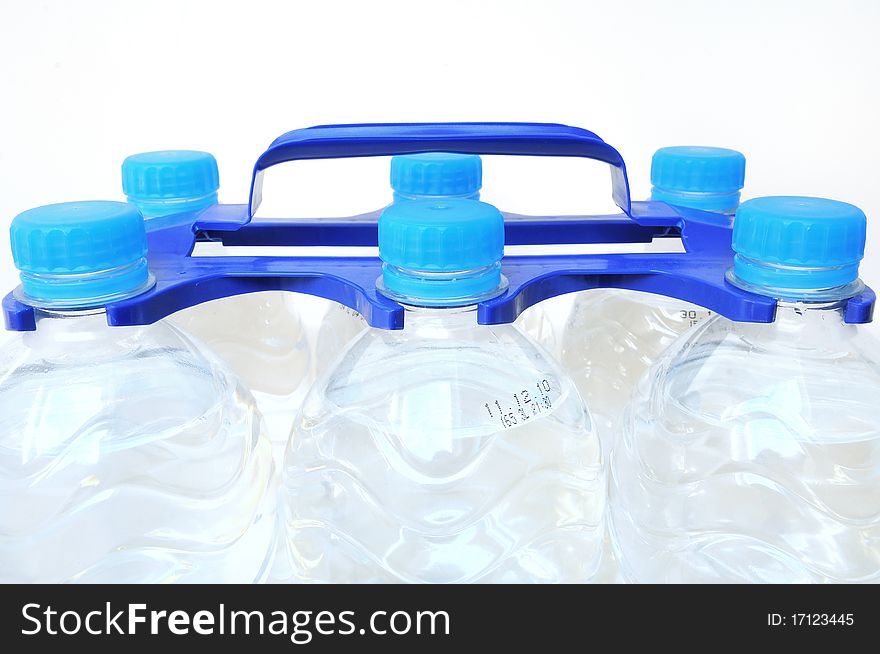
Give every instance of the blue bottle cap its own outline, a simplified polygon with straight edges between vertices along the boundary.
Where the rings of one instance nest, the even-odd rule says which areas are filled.
[[[821,198],[790,196],[756,198],[743,203],[737,212],[734,223],[732,246],[735,252],[734,274],[736,279],[750,286],[772,289],[807,290],[841,287],[857,280],[859,262],[863,259],[866,237],[866,216],[859,208],[847,203]]]
[[[502,293],[507,284],[500,273],[504,244],[504,223],[502,215],[494,206],[474,200],[447,199],[443,200],[418,200],[389,205],[379,218],[378,235],[380,257],[383,262],[383,275],[378,287],[385,295],[409,304],[424,306],[459,306],[474,303]]]
[[[700,146],[677,146],[658,149],[653,156],[651,169],[652,199],[674,205],[726,213],[735,211],[740,199],[740,191],[744,186],[745,157],[735,150]]]
[[[396,156],[391,159],[391,185],[395,193],[395,199],[415,199],[427,197],[455,197],[467,199],[478,199],[482,181],[482,162],[480,156],[439,152]]]
[[[216,203],[219,186],[219,175],[217,163],[214,157],[206,152],[183,150],[166,150],[131,155],[124,160],[122,167],[122,188],[129,201],[138,206],[147,218],[200,209]]]
[[[153,285],[146,263],[147,243],[144,221],[136,206],[124,202],[92,201],[54,204],[28,210],[15,217],[10,228],[10,238],[14,263],[19,270],[22,283],[20,294],[24,301],[35,306],[61,308],[76,308],[102,305],[109,301],[138,294]]]

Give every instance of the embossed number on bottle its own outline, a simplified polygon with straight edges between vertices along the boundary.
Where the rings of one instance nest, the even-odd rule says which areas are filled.
[[[499,421],[503,428],[509,428],[517,425],[548,412],[552,409],[551,393],[553,389],[548,379],[540,379],[530,388],[525,388],[513,393],[508,397],[495,399],[492,403],[488,402],[484,405],[490,418]]]
[[[688,326],[693,326],[712,315],[712,311],[706,310],[702,310],[682,309],[678,311],[680,319],[688,324]]]

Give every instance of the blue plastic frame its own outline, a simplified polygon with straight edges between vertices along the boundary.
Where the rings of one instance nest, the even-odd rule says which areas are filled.
[[[253,174],[248,205],[216,205],[205,210],[168,217],[150,230],[148,260],[157,284],[144,294],[106,306],[110,325],[149,324],[189,306],[232,295],[268,290],[288,290],[330,299],[358,311],[375,328],[402,329],[405,312],[400,305],[376,292],[375,283],[381,272],[381,261],[376,257],[191,256],[197,241],[218,241],[228,246],[284,246],[289,245],[376,246],[378,211],[346,219],[264,220],[253,216],[260,202],[263,172],[272,165],[295,160],[390,155],[437,151],[482,154],[583,157],[604,162],[611,166],[612,196],[624,213],[610,216],[552,216],[538,217],[504,214],[507,245],[568,243],[645,243],[659,237],[681,237],[685,252],[672,253],[506,256],[501,264],[510,286],[502,296],[478,304],[479,324],[511,323],[526,308],[555,295],[601,287],[644,291],[684,300],[707,308],[738,322],[773,322],[777,301],[738,288],[726,282],[725,273],[733,264],[730,222],[717,214],[673,207],[659,202],[631,202],[625,164],[620,154],[591,131],[557,124],[523,123],[409,123],[318,126],[290,132],[276,139],[258,159]],[[36,329],[34,310],[11,293],[2,300],[7,329],[23,331]],[[852,323],[870,322],[876,297],[869,288],[847,302],[845,321]]]

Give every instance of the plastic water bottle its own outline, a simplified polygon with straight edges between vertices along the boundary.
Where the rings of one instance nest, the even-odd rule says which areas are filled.
[[[450,153],[424,153],[391,157],[390,178],[394,202],[417,200],[454,198],[469,199],[479,199],[479,193],[482,183],[482,161],[479,156]],[[317,330],[315,354],[317,376],[326,371],[339,356],[343,348],[341,344],[349,343],[368,326],[360,314],[339,303],[325,303],[321,328]],[[285,424],[289,431],[290,422]]]
[[[431,199],[438,200],[448,198],[479,199],[483,173],[483,164],[479,156],[441,152],[428,152],[423,154],[403,155],[391,158],[391,184],[394,202]],[[313,373],[309,375],[309,383],[301,386],[301,391],[306,390],[317,377],[329,370],[347,344],[352,342],[357,335],[367,328],[367,323],[359,313],[341,304],[310,297],[296,299],[305,304],[304,326],[312,344]],[[276,448],[277,461],[281,461],[292,421],[289,414],[279,413],[277,431],[282,435],[278,442],[282,448]],[[294,404],[301,404],[301,399]]]
[[[274,495],[268,492],[272,475],[271,451],[251,397],[217,361],[201,351],[183,332],[163,321],[147,327],[109,327],[102,305],[141,293],[152,285],[146,262],[144,221],[135,206],[118,202],[78,202],[40,207],[18,215],[11,225],[11,241],[15,264],[22,273],[18,296],[36,308],[36,331],[17,333],[0,351],[0,582],[251,582],[265,578],[272,551]]]
[[[265,419],[279,465],[293,418],[313,380],[366,325],[357,313],[322,299],[283,291],[266,291],[219,299],[189,308],[174,315],[171,320],[205,343],[224,360],[251,390]],[[204,209],[216,203],[219,184],[217,163],[213,156],[205,152],[174,150],[136,154],[127,158],[122,165],[123,192],[145,215],[148,230],[164,226],[182,211]]]
[[[500,266],[504,241],[503,219],[495,207],[469,199],[400,202],[387,207],[379,221],[379,245],[383,266],[379,292],[406,305],[403,331],[369,330],[359,336],[328,376],[318,381],[306,399],[286,452],[283,485],[284,523],[276,580],[319,582],[572,582],[589,580],[599,567],[604,526],[605,478],[599,443],[577,390],[557,364],[513,325],[478,326],[475,303],[502,293],[506,285]]]
[[[742,203],[734,227],[735,266],[727,279],[737,286],[778,299],[776,319],[772,324],[734,323],[718,315],[706,320],[659,359],[642,382],[626,415],[623,439],[613,453],[612,480],[613,531],[626,577],[644,582],[880,582],[880,432],[877,425],[877,399],[880,395],[880,344],[860,326],[844,323],[845,301],[863,288],[857,277],[865,243],[866,216],[853,205],[815,198],[769,197]]]
[[[577,294],[556,351],[566,369],[571,375],[592,412],[606,453],[614,447],[615,426],[635,384],[648,367],[678,336],[709,316],[710,311],[689,303],[657,295],[616,289],[598,289]],[[719,220],[729,222],[738,205],[744,179],[745,159],[739,152],[718,148],[685,146],[659,149],[653,156],[651,172],[652,199],[674,205],[719,213]]]
[[[391,167],[391,182],[396,202],[407,200],[454,198],[479,200],[482,183],[482,159],[477,155],[468,155],[449,153],[426,153],[413,155],[404,155],[393,157]],[[565,295],[546,300],[539,305],[530,308],[520,315],[515,324],[541,344],[553,351],[559,324],[558,315],[568,315],[572,297]]]
[[[477,155],[468,155],[442,152],[395,156],[391,158],[390,179],[394,202],[417,200],[454,198],[469,199],[479,199],[479,193],[482,183],[482,159]],[[350,343],[367,325],[360,315],[344,305],[333,303],[328,308],[326,323],[317,335],[318,374],[328,369],[340,354],[340,342]],[[341,313],[349,315],[339,320],[336,316]]]

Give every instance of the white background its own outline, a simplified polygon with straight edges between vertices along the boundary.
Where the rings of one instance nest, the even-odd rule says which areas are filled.
[[[662,145],[701,144],[735,147],[748,156],[746,197],[770,194],[819,194],[862,206],[869,218],[869,247],[861,276],[880,287],[879,177],[880,173],[880,3],[869,1],[566,2],[558,1],[415,2],[119,1],[0,0],[0,282],[4,291],[17,283],[8,252],[8,224],[16,213],[36,205],[76,199],[121,199],[119,165],[126,154],[152,149],[187,148],[210,150],[219,160],[224,202],[245,202],[253,161],[271,140],[289,129],[332,122],[502,120],[563,122],[591,129],[620,150],[628,164],[634,198],[647,196],[650,154]],[[375,208],[388,202],[387,160],[292,164],[267,180],[265,209],[273,215],[336,215]],[[492,160],[485,163],[485,198],[508,210],[608,209],[611,205],[608,173],[582,162]]]

